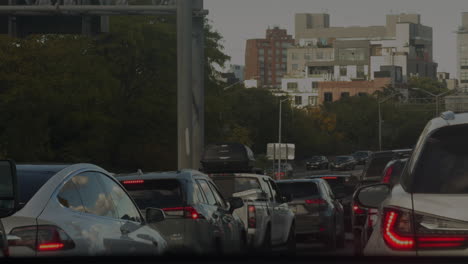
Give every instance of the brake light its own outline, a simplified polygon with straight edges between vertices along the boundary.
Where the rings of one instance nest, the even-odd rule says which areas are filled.
[[[126,180],[128,181],[123,181],[124,186],[125,185],[136,184],[143,184],[144,182],[144,180]]]
[[[71,238],[61,229],[59,227],[53,226],[43,225],[45,226],[34,226],[20,227],[13,229],[10,234],[18,239],[10,240],[8,241],[8,245],[12,247],[19,246],[28,247],[35,250],[40,251],[51,251],[66,250],[73,249],[75,245]]]
[[[357,205],[354,205],[353,208],[354,213],[357,214],[365,214],[365,210],[361,208]]]
[[[172,208],[163,208],[162,210],[169,216],[178,216],[186,218],[195,220],[200,219],[205,219],[203,215],[199,213],[198,212],[195,208],[191,207],[176,207]]]
[[[256,228],[256,210],[255,206],[251,205],[249,205],[248,208],[248,228]]]
[[[412,212],[402,209],[392,209],[385,209],[385,215],[383,225],[383,237],[388,246],[395,250],[417,250],[458,249],[468,247],[468,234],[467,230],[468,224],[460,221],[444,219],[434,216],[417,213],[411,218]]]
[[[393,165],[389,167],[386,171],[384,177],[382,181],[382,183],[390,183],[391,177],[393,170]]]
[[[310,200],[305,200],[305,203],[308,204],[317,204],[321,205],[322,204],[326,204],[326,201],[322,199],[308,199]]]
[[[337,177],[322,177],[322,179],[327,180],[335,180],[339,178]]]

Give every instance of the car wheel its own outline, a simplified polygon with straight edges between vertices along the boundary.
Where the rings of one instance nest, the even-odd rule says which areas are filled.
[[[334,223],[331,228],[330,227],[329,233],[327,237],[326,244],[326,248],[330,251],[335,251],[336,249],[337,244],[336,237],[337,239],[336,232],[336,224]]]
[[[362,231],[357,230],[353,232],[353,243],[354,255],[357,256],[362,256],[363,254],[362,249],[361,232]]]
[[[261,248],[261,252],[266,255],[269,255],[271,252],[271,229],[269,225],[268,226],[266,230],[266,233],[264,237],[263,243]]]
[[[287,255],[295,255],[296,253],[296,238],[295,231],[295,227],[294,223],[291,227],[288,238],[287,243],[287,247],[286,251]]]

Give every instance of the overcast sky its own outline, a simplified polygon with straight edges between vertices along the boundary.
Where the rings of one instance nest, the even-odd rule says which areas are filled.
[[[244,65],[244,59],[245,43],[247,39],[256,38],[264,38],[266,30],[269,26],[277,25],[288,30],[288,34],[294,35],[294,13],[319,13],[326,12],[330,14],[330,26],[357,26],[386,25],[386,14],[406,12],[421,14],[421,23],[433,28],[434,46],[434,59],[439,65],[438,71],[445,71],[450,72],[452,76],[456,76],[456,36],[454,32],[461,23],[461,12],[468,12],[468,0],[204,0],[205,7],[210,12],[208,17],[215,29],[223,35],[224,39],[225,52],[232,57],[231,63]]]

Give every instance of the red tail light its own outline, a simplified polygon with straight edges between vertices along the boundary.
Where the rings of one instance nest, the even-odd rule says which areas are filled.
[[[310,200],[305,200],[305,203],[308,204],[317,204],[321,205],[326,204],[326,201],[322,199],[308,199]]]
[[[322,179],[327,180],[335,180],[339,178],[337,177],[322,177]]]
[[[248,207],[248,228],[256,228],[256,210],[255,206],[251,205],[249,206]]]
[[[55,226],[47,226],[35,226],[19,227],[14,229],[9,233],[13,236],[17,237],[18,239],[8,241],[9,246],[13,247],[18,246],[29,247],[38,251],[54,251],[74,249],[75,245],[71,238],[61,229]]]
[[[417,213],[414,215],[408,210],[391,208],[384,210],[384,215],[382,229],[384,240],[389,247],[395,250],[414,250],[461,249],[468,248],[468,234],[466,230],[468,223],[464,223],[459,221],[447,219],[443,219],[436,216],[431,216]]]
[[[354,213],[357,214],[365,214],[365,210],[361,208],[357,205],[354,205],[353,208]]]
[[[203,215],[199,213],[198,213],[196,209],[192,207],[175,207],[173,208],[163,208],[162,210],[169,216],[178,216],[195,220],[200,219],[205,219]]]
[[[143,184],[144,182],[144,180],[126,180],[128,181],[123,181],[124,186],[125,185],[136,184]]]
[[[382,183],[390,183],[391,177],[393,170],[393,166],[390,166],[386,171],[386,172],[382,181]]]

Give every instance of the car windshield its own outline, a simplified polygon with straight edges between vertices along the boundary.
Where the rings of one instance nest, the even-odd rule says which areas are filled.
[[[313,196],[315,196],[319,194],[317,184],[313,182],[278,182],[278,186],[283,194],[286,195],[292,195],[294,199],[295,198],[303,198]]]
[[[315,162],[322,161],[322,158],[317,156],[318,157],[313,157],[308,161],[312,162]]]
[[[344,162],[349,161],[353,158],[345,156],[344,156],[340,157],[338,157],[336,158],[336,162]]]

